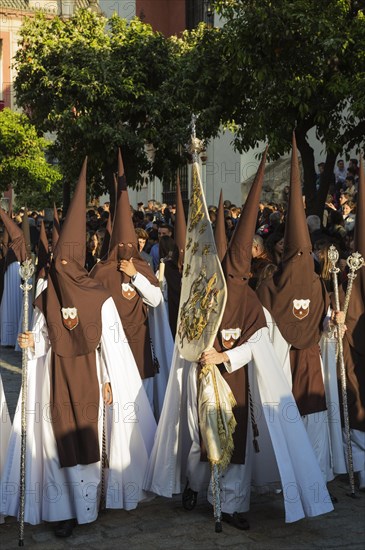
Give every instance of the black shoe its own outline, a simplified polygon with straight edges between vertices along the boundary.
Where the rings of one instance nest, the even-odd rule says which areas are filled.
[[[229,524],[238,529],[243,530],[247,530],[251,527],[250,526],[247,520],[243,517],[242,513],[235,512],[232,514],[230,514],[222,512],[222,521],[223,521]]]
[[[192,511],[195,507],[197,502],[197,498],[198,492],[193,491],[188,485],[188,481],[182,495],[182,504],[185,510]]]
[[[338,498],[332,494],[330,493],[329,493],[331,501],[333,504],[338,503]]]
[[[76,519],[68,519],[70,520],[63,521],[58,524],[54,532],[57,537],[64,538],[71,536],[73,532],[74,527],[78,524]]]

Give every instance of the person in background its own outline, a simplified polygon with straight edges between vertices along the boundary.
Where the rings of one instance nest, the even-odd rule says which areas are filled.
[[[344,222],[345,229],[347,233],[353,231],[355,226],[356,214],[356,203],[351,200],[347,200],[342,207],[342,211]]]
[[[159,241],[159,255],[164,264],[164,277],[162,281],[162,291],[165,303],[167,303],[169,320],[172,335],[175,340],[181,289],[181,273],[178,267],[179,251],[175,241],[170,237],[166,236],[162,236]],[[159,273],[155,274],[158,278]]]
[[[159,247],[158,242],[151,247],[150,251],[150,255],[151,255],[153,259],[153,263],[154,271],[156,272],[158,268],[160,256],[159,255]],[[163,224],[158,227],[158,238],[159,240],[162,236],[166,236],[173,237],[173,229],[170,225],[164,224]]]
[[[265,242],[266,249],[269,256],[272,260],[275,265],[279,265],[283,252],[284,242],[284,238],[282,229],[275,232],[268,237]]]
[[[100,244],[99,237],[97,232],[90,232],[87,234],[86,249],[86,253],[85,268],[89,273],[96,263],[100,260],[99,256],[100,248]]]
[[[343,186],[347,175],[347,170],[343,159],[339,159],[336,164],[336,166],[334,170],[336,189],[340,190]]]
[[[149,238],[149,234],[144,229],[140,228],[136,228],[135,231],[138,241],[138,249],[141,256],[147,263],[150,267],[153,272],[153,259],[151,255],[144,251],[145,245]]]

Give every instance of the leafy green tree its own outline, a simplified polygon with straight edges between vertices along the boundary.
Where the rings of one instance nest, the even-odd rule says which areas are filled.
[[[39,137],[35,128],[24,114],[14,112],[9,109],[4,109],[0,114],[0,192],[6,191],[10,185],[16,194],[16,202],[18,206],[27,206],[34,209],[53,205],[53,201],[59,202],[61,191],[61,176],[58,169],[47,163],[46,154],[49,144],[44,138]]]
[[[364,144],[365,126],[365,30],[364,3],[344,0],[218,0],[213,4],[225,21],[221,29],[201,28],[196,38],[196,44],[189,54],[195,57],[197,64],[189,63],[185,69],[181,79],[188,84],[181,91],[183,100],[191,93],[191,82],[196,84],[191,100],[193,109],[201,113],[199,124],[203,134],[214,134],[221,123],[235,132],[234,144],[239,151],[246,151],[262,140],[268,140],[271,158],[291,150],[291,134],[294,129],[304,168],[304,191],[309,212],[321,214],[333,173],[336,157]],[[318,194],[316,193],[314,152],[307,138],[308,131],[314,128],[326,155],[325,171]]]
[[[182,159],[177,152],[181,138],[181,119],[187,120],[189,116],[184,106],[176,105],[176,99],[171,95],[172,74],[175,69],[179,48],[176,41],[168,40],[137,19],[130,22],[114,16],[109,20],[85,10],[78,10],[73,18],[66,20],[59,18],[47,19],[42,13],[24,23],[21,33],[21,46],[16,57],[17,78],[15,84],[18,104],[25,109],[39,131],[56,132],[53,150],[68,185],[76,180],[83,157],[88,155],[91,192],[94,196],[113,188],[113,174],[116,170],[117,148],[121,145],[129,185],[135,186],[142,183],[146,175],[169,178]],[[150,159],[145,149],[146,144],[152,144],[155,151],[154,159]]]

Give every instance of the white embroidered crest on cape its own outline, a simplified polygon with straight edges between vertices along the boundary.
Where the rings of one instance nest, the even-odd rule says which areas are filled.
[[[241,330],[240,328],[236,328],[234,329],[225,329],[221,330],[222,342],[223,347],[227,349],[229,349],[233,347],[235,343],[239,338],[241,334]]]
[[[309,309],[310,299],[294,299],[293,302],[293,313],[296,318],[300,320],[304,319],[309,313]]]
[[[71,308],[61,308],[63,325],[70,331],[74,329],[79,323],[77,308],[73,307]]]
[[[136,295],[137,293],[134,287],[132,286],[128,283],[123,283],[121,284],[122,290],[122,296],[127,299],[129,300],[133,299]]]

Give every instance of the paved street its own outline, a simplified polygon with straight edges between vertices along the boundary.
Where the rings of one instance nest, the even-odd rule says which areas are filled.
[[[101,514],[97,522],[90,525],[76,527],[71,538],[62,540],[55,538],[50,524],[31,526],[26,525],[25,534],[25,546],[30,549],[43,549],[88,548],[92,549],[127,548],[131,550],[179,549],[183,550],[224,548],[245,550],[296,549],[340,549],[347,548],[362,550],[365,546],[365,493],[360,493],[356,500],[347,496],[348,486],[346,479],[342,477],[331,482],[329,487],[332,494],[339,499],[334,511],[327,515],[290,524],[285,524],[281,495],[272,494],[262,496],[253,495],[251,499],[251,509],[247,516],[252,528],[243,533],[223,523],[223,533],[216,535],[210,507],[202,500],[193,512],[186,512],[181,505],[181,499],[177,497],[171,500],[159,497],[149,502],[140,504],[137,510],[131,512],[119,511],[107,511]],[[11,416],[13,416],[20,387],[21,369],[21,354],[0,347],[0,370]],[[0,549],[5,550],[18,547],[17,525],[14,518],[6,518],[6,523],[0,526]]]

